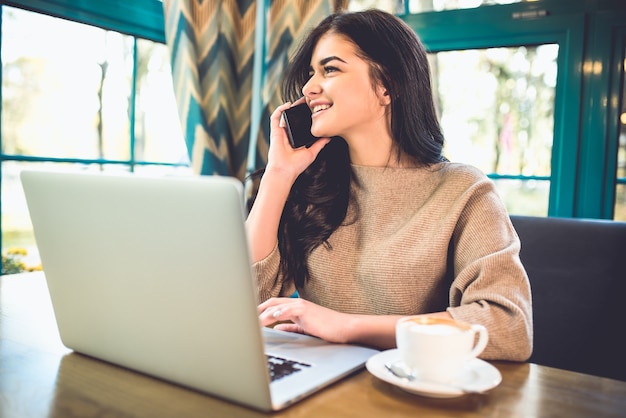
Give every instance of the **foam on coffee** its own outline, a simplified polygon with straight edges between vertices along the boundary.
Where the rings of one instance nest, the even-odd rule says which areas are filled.
[[[434,324],[430,325],[424,324],[411,324],[410,327],[411,331],[425,333],[432,335],[449,335],[461,332],[463,331],[457,327],[445,324]]]
[[[460,332],[466,331],[470,329],[470,325],[447,318],[424,316],[426,317],[416,317],[411,319],[406,322],[406,325],[410,327],[411,330],[437,335],[449,335]]]

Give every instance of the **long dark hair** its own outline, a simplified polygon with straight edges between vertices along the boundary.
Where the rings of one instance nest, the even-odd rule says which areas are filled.
[[[379,10],[368,10],[360,12],[341,12],[330,15],[311,31],[299,46],[283,78],[282,89],[283,100],[292,102],[302,96],[302,89],[308,80],[311,57],[318,41],[324,34],[331,32],[345,36],[356,45],[359,56],[370,64],[370,75],[374,84],[381,83],[391,98],[391,128],[393,139],[396,145],[398,162],[403,154],[410,156],[417,166],[428,166],[442,160],[443,137],[434,106],[431,87],[429,66],[425,49],[415,32],[397,17]],[[341,225],[354,219],[346,219],[347,211],[351,196],[352,173],[347,144],[342,138],[335,137],[325,147],[314,162],[298,178],[292,188],[283,211],[279,228],[278,244],[281,257],[280,272],[286,280],[293,280],[299,288],[309,279],[308,258],[312,251],[320,245],[328,245],[328,238]]]

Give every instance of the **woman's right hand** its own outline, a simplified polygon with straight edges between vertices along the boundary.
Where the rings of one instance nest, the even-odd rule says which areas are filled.
[[[285,123],[282,117],[283,111],[291,106],[290,102],[277,107],[270,117],[270,145],[268,155],[268,163],[262,176],[256,198],[246,221],[246,227],[250,245],[252,262],[257,262],[268,256],[276,245],[281,215],[292,186],[296,179],[315,159],[323,147],[329,142],[331,138],[321,138],[308,148],[304,147],[293,149],[290,144],[285,128]],[[294,103],[298,104],[305,100],[302,98]]]
[[[332,139],[328,138],[321,138],[309,147],[301,147],[297,149],[292,148],[287,135],[286,129],[286,124],[282,116],[283,112],[288,108],[304,102],[305,98],[301,98],[292,104],[288,102],[282,105],[277,107],[270,117],[270,145],[268,155],[268,162],[266,168],[266,173],[275,171],[287,176],[292,182],[314,161],[321,150]]]

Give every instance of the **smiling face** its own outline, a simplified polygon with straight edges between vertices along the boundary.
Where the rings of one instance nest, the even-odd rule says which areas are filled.
[[[344,36],[329,32],[322,36],[316,44],[311,59],[310,78],[302,89],[304,95],[313,113],[311,132],[317,137],[342,136],[351,148],[366,144],[376,149],[375,142],[382,141],[388,146],[391,142],[390,127],[390,119],[388,108],[390,101],[383,86],[371,79],[370,64],[358,55],[356,45]]]

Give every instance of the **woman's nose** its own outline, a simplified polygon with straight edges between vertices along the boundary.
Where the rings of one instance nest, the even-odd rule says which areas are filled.
[[[321,89],[320,85],[317,81],[317,77],[314,75],[309,78],[309,80],[303,85],[302,90],[303,96],[308,97],[312,97],[320,93]]]

